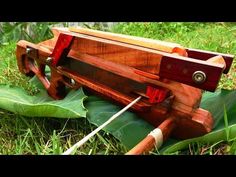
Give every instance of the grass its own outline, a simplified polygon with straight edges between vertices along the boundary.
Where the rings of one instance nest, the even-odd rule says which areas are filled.
[[[64,119],[66,120],[59,120],[51,118],[31,118],[13,114],[2,110],[0,110],[0,154],[38,154],[42,155],[47,154],[60,154],[68,148],[88,134],[92,130],[96,127],[88,123],[86,119],[76,120]],[[100,132],[99,135],[94,137],[88,142],[83,146],[82,150],[76,152],[76,154],[84,155],[89,154],[120,154],[126,151],[124,147],[114,138],[104,132]]]
[[[0,154],[59,154],[63,152],[96,128],[85,119],[73,120],[75,119],[62,119],[26,117],[13,114],[4,110],[0,110]],[[178,43],[184,46],[225,53],[236,54],[236,23],[150,23],[146,23],[120,23],[111,29],[113,32],[145,37]],[[15,55],[15,43],[11,43],[0,47],[0,84],[7,84],[19,86],[25,89],[31,96],[39,91],[35,86],[29,83],[29,79],[19,73],[16,62]],[[116,140],[113,136],[101,131],[88,142],[80,149],[75,154],[124,154],[126,151],[125,147]],[[190,144],[188,148],[179,152],[173,154],[236,154],[236,140],[226,142],[218,142],[214,144],[206,144],[196,143]],[[235,60],[229,73],[223,76],[219,84],[219,88],[236,89],[236,64]],[[160,153],[155,149],[152,154],[157,155]]]

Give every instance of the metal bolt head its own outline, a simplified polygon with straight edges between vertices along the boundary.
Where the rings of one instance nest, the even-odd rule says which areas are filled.
[[[46,60],[46,63],[49,64],[52,62],[53,58],[52,57],[48,57]]]
[[[74,79],[71,79],[71,84],[74,85],[76,84]]]
[[[32,50],[32,49],[27,47],[26,49],[26,53],[29,54]]]
[[[192,78],[195,83],[200,84],[204,83],[206,80],[206,74],[202,71],[197,71],[193,73]]]

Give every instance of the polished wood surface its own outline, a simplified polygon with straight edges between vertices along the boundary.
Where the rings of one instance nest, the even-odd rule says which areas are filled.
[[[213,57],[218,56],[222,56],[225,61],[226,65],[226,67],[224,71],[223,69],[223,73],[227,74],[228,73],[233,62],[234,55],[227,54],[215,52],[202,50],[189,48],[186,48],[186,50],[188,54],[188,56],[192,58],[196,58],[200,60],[205,60],[205,61]]]
[[[221,75],[225,68],[213,63],[210,64],[202,59],[186,57],[187,55],[178,48],[174,47],[172,53],[167,52],[163,52],[164,48],[162,50],[158,50],[158,45],[154,48],[150,49],[145,46],[146,42],[147,41],[143,40],[143,45],[140,44],[141,40],[136,40],[136,37],[132,37],[132,42],[128,43],[131,37],[127,37],[127,41],[125,43],[121,41],[126,39],[126,35],[122,35],[122,39],[123,40],[110,40],[113,37],[110,33],[93,30],[85,29],[79,29],[83,31],[83,33],[72,33],[76,38],[72,47],[72,50],[78,51],[107,60],[117,63],[133,67],[146,72],[158,75],[161,77],[176,81],[202,89],[210,91],[214,91],[215,90],[220,79]],[[193,81],[192,77],[195,71],[201,71],[205,73],[207,77],[206,81],[201,84],[197,84]],[[66,34],[68,34],[70,30],[63,30],[55,28],[54,30],[57,30]],[[171,44],[175,46],[175,44],[167,43],[168,45],[162,45],[166,47]],[[138,45],[132,45],[136,41]],[[115,36],[118,34],[114,34]]]
[[[78,52],[71,51],[68,56],[75,59],[76,60],[82,61],[85,63],[90,63],[88,64],[98,67],[96,68],[101,68],[120,76],[125,77],[140,83],[147,84],[151,84],[163,87],[171,90],[172,92],[175,96],[175,102],[173,106],[173,107],[177,109],[181,109],[184,111],[192,111],[193,108],[198,106],[201,99],[201,90],[184,84],[168,80],[160,81],[159,81],[155,79],[150,79],[150,77],[146,77],[146,75],[141,75],[136,73],[137,69],[124,65],[117,64],[109,61],[103,60],[103,59]],[[20,41],[18,44],[18,49],[16,50],[22,51],[21,47],[22,48],[27,48],[25,47],[29,46],[36,49],[40,52],[39,56],[43,57],[38,59],[43,63],[46,65],[45,59],[49,56],[50,56],[51,52],[50,52],[40,45],[41,46],[37,46],[28,42],[24,41]],[[104,81],[106,77],[103,77],[100,72],[100,79],[101,77]],[[22,69],[21,62],[18,62],[20,66]],[[121,83],[117,83],[118,86]]]
[[[108,32],[99,31],[97,30],[87,29],[79,27],[70,27],[69,30],[70,31],[88,35],[94,36],[102,38],[126,43],[149,48],[158,50],[170,53],[177,53],[181,55],[183,54],[186,55],[186,51],[185,50],[181,45],[173,43],[156,40],[139,37],[137,37],[121,34],[114,33]]]

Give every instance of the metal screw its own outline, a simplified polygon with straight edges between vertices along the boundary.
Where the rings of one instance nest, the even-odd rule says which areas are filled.
[[[193,73],[192,78],[195,83],[200,84],[204,83],[206,79],[206,74],[202,71],[197,71]]]
[[[26,51],[26,53],[29,54],[32,50],[32,48],[28,48],[27,46]]]
[[[49,64],[52,62],[53,58],[52,57],[48,57],[46,60],[46,63]]]
[[[75,85],[75,80],[73,79],[71,79],[71,84],[74,85]]]

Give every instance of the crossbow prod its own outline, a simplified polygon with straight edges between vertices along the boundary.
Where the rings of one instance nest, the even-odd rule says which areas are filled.
[[[222,74],[228,73],[233,60],[233,55],[212,52],[201,50],[186,48],[178,44],[143,38],[81,28],[52,28],[54,38],[35,44],[22,40],[17,43],[17,49],[16,53],[19,70],[24,74],[28,76],[37,76],[47,90],[49,95],[55,99],[63,99],[67,93],[67,88],[77,89],[82,86],[86,89],[96,94],[114,102],[120,105],[126,105],[133,101],[136,97],[141,96],[141,99],[130,108],[133,111],[157,128],[147,135],[148,136],[126,154],[142,154],[152,149],[155,145],[158,146],[170,136],[181,139],[185,139],[200,136],[210,132],[213,126],[213,118],[209,111],[199,108],[202,95],[202,90],[215,91]],[[50,80],[46,77],[45,70],[46,65],[50,68],[51,74]]]

